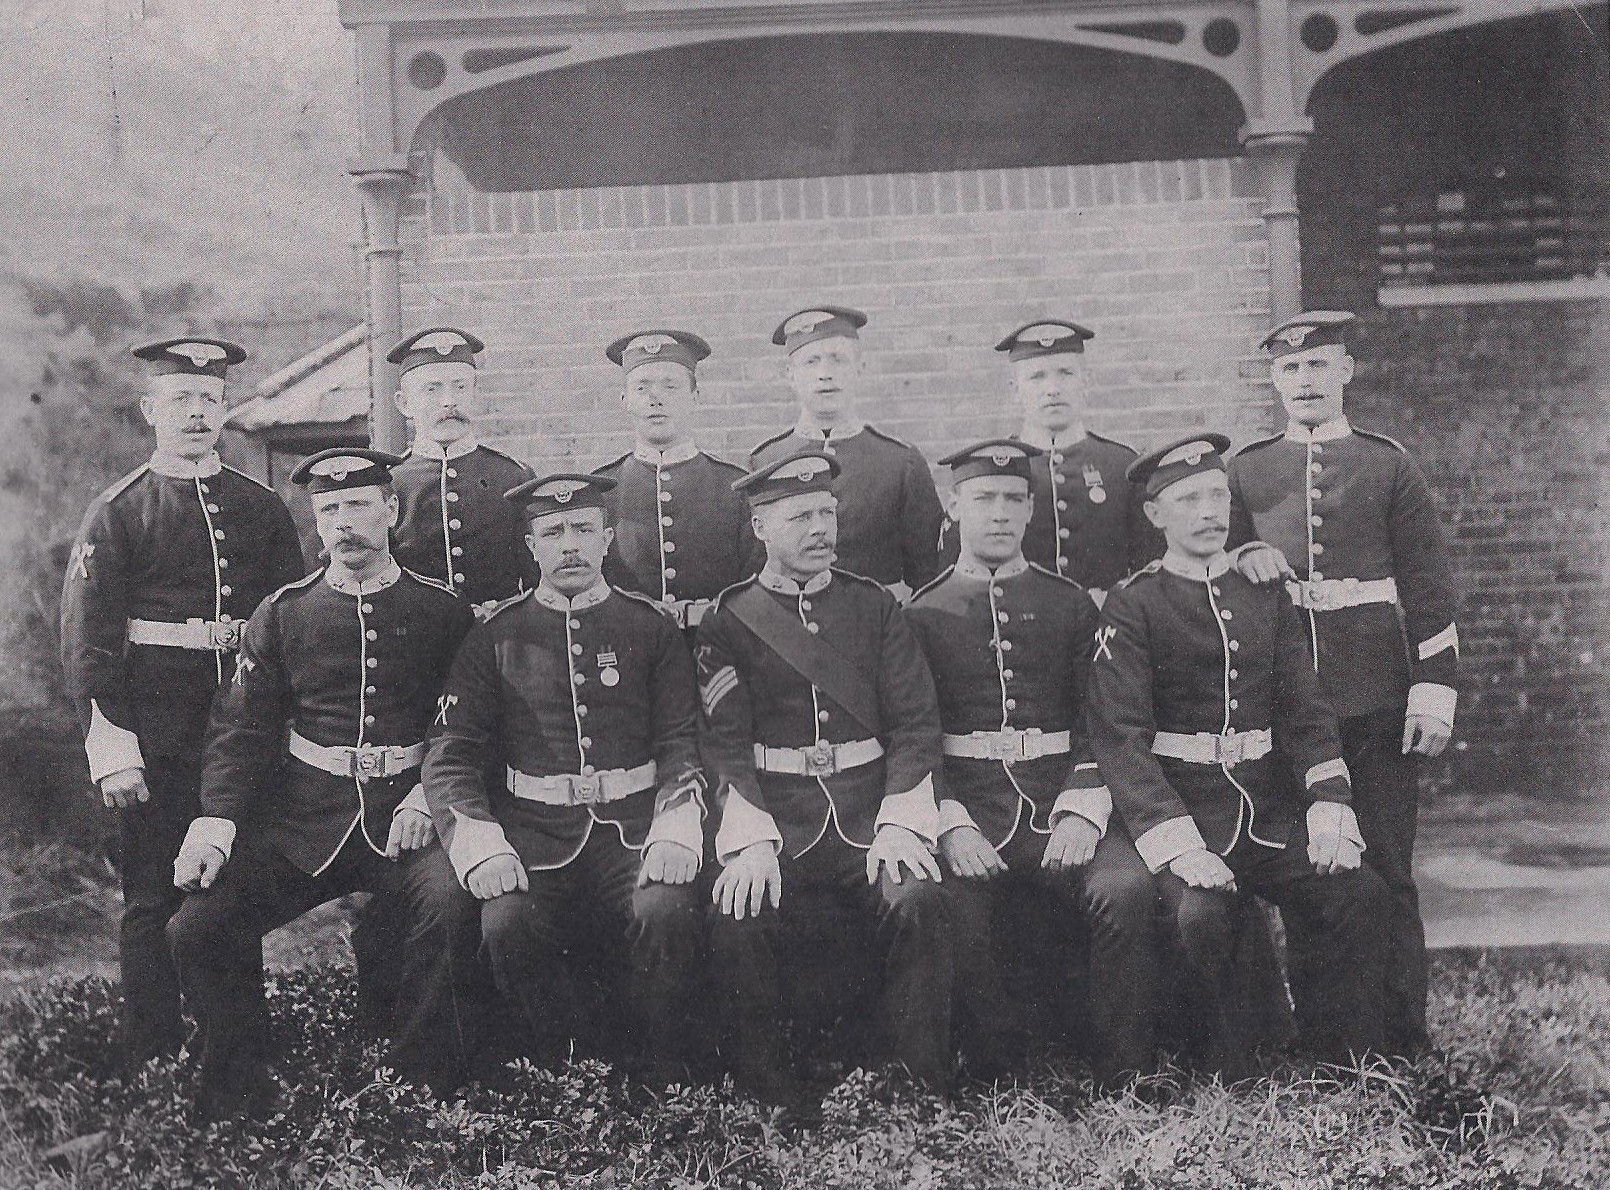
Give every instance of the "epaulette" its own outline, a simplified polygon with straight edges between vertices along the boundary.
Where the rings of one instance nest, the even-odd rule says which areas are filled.
[[[1132,455],[1138,456],[1138,451],[1128,444],[1092,430],[1087,430],[1088,435],[1092,438],[1121,448]]]
[[[275,492],[271,485],[234,467],[224,464],[223,469],[236,475],[269,492]]]
[[[523,469],[529,471],[530,469],[529,465],[511,454],[495,446],[482,443],[479,446],[491,453],[499,456],[518,465]]]
[[[284,585],[267,597],[267,602],[272,603],[278,601],[281,597],[294,590],[304,589],[323,576],[326,572],[326,568],[320,567],[302,578],[288,583]]]
[[[416,572],[406,567],[399,567],[403,572],[418,581],[428,586],[439,589],[451,595],[457,595],[450,585],[443,581]]]
[[[601,474],[611,469],[622,465],[628,458],[632,457],[633,452],[627,451],[613,459],[593,469],[592,474]]]
[[[1409,454],[1408,449],[1396,440],[1382,433],[1362,429],[1355,426],[1352,431],[1357,435],[1384,443],[1394,448],[1400,453],[1405,455]]]
[[[770,446],[781,441],[794,433],[794,426],[758,443],[750,452],[750,457],[752,461],[761,451]]]
[[[870,424],[866,424],[864,428],[873,435],[884,440],[907,450],[917,450],[912,445]]]
[[[741,474],[747,474],[746,469],[740,465],[706,451],[699,452],[704,455],[710,461],[722,467],[728,468]]]
[[[834,575],[850,579],[870,586],[887,593],[887,588],[876,580],[854,572],[834,566],[830,568]]]
[[[1283,440],[1285,436],[1282,432],[1250,442],[1236,452],[1236,457]]]
[[[528,589],[497,602],[484,616],[481,621],[483,623],[488,622],[506,610],[534,595],[534,589]]]
[[[149,462],[142,464],[106,488],[101,494],[100,499],[109,503],[129,488],[132,484],[149,470]]]
[[[934,578],[912,593],[909,603],[916,603],[923,595],[939,586],[954,573],[956,564],[952,563]]]
[[[719,607],[723,599],[730,594],[754,584],[758,581],[758,573],[739,580],[725,588],[716,595],[713,602],[715,606]]]
[[[1048,568],[1034,561],[1029,561],[1028,566],[1032,570],[1071,586],[1080,591],[1084,591],[1085,587],[1077,581]]]
[[[642,593],[611,585],[611,590],[626,599],[646,605],[659,615],[676,624],[674,615],[660,602]]]
[[[1115,589],[1124,589],[1143,577],[1159,573],[1162,569],[1162,559],[1155,559],[1143,567],[1122,579],[1115,585]]]

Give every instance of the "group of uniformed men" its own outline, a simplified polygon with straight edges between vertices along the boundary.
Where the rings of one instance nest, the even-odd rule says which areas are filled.
[[[1007,1070],[1028,1051],[992,948],[1036,909],[1051,931],[1034,946],[1052,981],[1087,988],[1082,1031],[1106,1084],[1155,1069],[1158,989],[1184,984],[1202,1019],[1203,1061],[1229,1078],[1251,1070],[1231,1023],[1239,896],[1257,892],[1284,911],[1299,1024],[1316,1054],[1413,1053],[1424,1046],[1425,952],[1411,871],[1417,754],[1439,754],[1452,731],[1457,640],[1448,556],[1425,479],[1400,445],[1348,423],[1346,314],[1309,312],[1264,339],[1289,428],[1230,457],[1226,437],[1199,432],[1143,457],[1085,426],[1087,328],[1044,319],[1000,341],[1025,416],[1021,433],[950,454],[948,518],[920,452],[858,419],[863,313],[827,304],[790,315],[777,329],[800,421],[754,451],[747,471],[701,451],[689,429],[706,342],[683,330],[644,330],[610,345],[636,447],[595,472],[539,476],[477,438],[476,336],[448,327],[414,333],[391,351],[415,445],[404,459],[365,449],[326,449],[298,466],[324,552],[307,575],[290,515],[275,493],[220,462],[216,449],[235,344],[189,337],[141,346],[155,453],[92,503],[71,556],[61,611],[64,666],[82,716],[91,777],[122,823],[122,962],[128,1042],[140,1060],[181,1047],[181,997],[197,1020],[203,1117],[253,1110],[269,1092],[261,937],[317,905],[358,889],[374,894],[354,936],[368,1010],[387,1025],[398,1070],[444,1094],[469,1078],[491,1020],[486,971],[528,1052],[558,1054],[606,969],[625,1060],[653,1081],[676,1081],[695,982],[711,970],[724,1059],[743,1088],[772,1103],[809,1103],[784,1047],[786,990],[810,928],[852,939],[877,980],[882,1051],[919,1080],[943,1087],[952,1069],[951,1021],[979,1070]]]

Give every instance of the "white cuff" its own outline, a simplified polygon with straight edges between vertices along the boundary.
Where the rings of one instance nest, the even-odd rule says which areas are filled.
[[[1409,691],[1406,715],[1425,715],[1442,721],[1451,731],[1453,727],[1458,693],[1453,687],[1437,683],[1421,682],[1412,685]]]
[[[970,827],[977,829],[976,822],[962,803],[953,799],[947,798],[938,802],[938,830],[941,837],[950,830],[962,827]]]
[[[1306,816],[1307,828],[1310,841],[1330,834],[1354,843],[1362,852],[1365,848],[1353,808],[1349,804],[1321,800],[1310,804]]]
[[[1159,873],[1175,859],[1193,850],[1206,850],[1206,845],[1193,819],[1186,815],[1166,820],[1153,827],[1134,840],[1137,851],[1153,874]]]
[[[469,875],[475,867],[489,859],[504,854],[519,856],[509,843],[500,823],[467,817],[455,807],[451,807],[453,825],[451,842],[448,848],[448,855],[461,884],[466,884]]]
[[[776,851],[781,851],[782,837],[773,817],[744,798],[736,789],[729,786],[722,812],[722,819],[715,838],[715,848],[718,861],[725,865],[740,852],[757,842],[772,842]]]
[[[428,816],[432,815],[421,784],[417,784],[410,793],[398,804],[393,813],[393,819],[397,814],[407,810],[417,812]]]
[[[663,811],[655,815],[644,844],[645,851],[656,842],[666,841],[679,844],[687,848],[702,860],[703,851],[702,811],[697,799],[689,799],[669,810]]]
[[[105,777],[129,769],[145,769],[143,757],[138,738],[133,732],[115,725],[103,715],[96,700],[91,699],[92,718],[85,740],[85,747],[91,780],[97,783]]]
[[[1075,814],[1087,820],[1096,827],[1100,836],[1105,837],[1113,806],[1109,790],[1104,785],[1092,788],[1069,789],[1061,792],[1055,802],[1050,815],[1050,822],[1054,829],[1059,820],[1069,814]]]
[[[196,844],[211,846],[222,853],[226,861],[230,858],[237,828],[233,820],[217,817],[202,816],[193,819],[189,827],[181,850]]]
[[[884,795],[875,822],[875,828],[890,825],[900,826],[918,835],[931,850],[937,846],[941,826],[931,776],[923,778],[916,787],[903,793]]]
[[[1350,773],[1344,759],[1336,758],[1311,766],[1305,775],[1305,789],[1312,790],[1315,785],[1323,781],[1340,777],[1351,785]]]

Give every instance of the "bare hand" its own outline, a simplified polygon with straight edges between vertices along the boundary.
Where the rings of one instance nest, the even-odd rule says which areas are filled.
[[[210,888],[227,861],[227,857],[221,849],[213,844],[187,838],[174,862],[174,887],[192,892]]]
[[[975,826],[963,825],[945,831],[940,837],[940,850],[949,869],[958,876],[970,879],[987,880],[1009,869],[997,851]]]
[[[144,770],[138,767],[121,770],[102,778],[99,785],[104,805],[109,808],[129,809],[137,803],[145,803],[151,799],[144,777]]]
[[[1295,578],[1295,572],[1281,551],[1276,547],[1264,544],[1244,550],[1236,558],[1236,568],[1247,580],[1260,585],[1264,585]]]
[[[385,850],[386,858],[396,860],[404,852],[418,850],[428,846],[434,836],[433,823],[429,814],[409,808],[398,809],[393,816]]]
[[[782,884],[777,852],[770,841],[761,841],[749,845],[728,861],[714,883],[712,900],[721,907],[721,912],[740,921],[748,917],[758,917],[768,899],[774,909],[780,907]]]
[[[1433,716],[1420,714],[1411,714],[1406,717],[1402,745],[1404,755],[1412,751],[1436,758],[1444,751],[1452,733],[1449,725],[1442,720]]]
[[[637,887],[643,887],[650,883],[661,883],[671,885],[690,883],[697,874],[700,864],[700,856],[682,843],[662,839],[651,844],[646,850],[637,881]]]
[[[902,883],[901,867],[905,865],[918,880],[930,878],[937,882],[942,879],[940,868],[936,859],[916,834],[906,828],[886,823],[877,829],[874,840],[867,854],[866,869],[869,884],[875,884],[881,868],[886,871],[893,883]]]
[[[1202,848],[1197,848],[1183,854],[1172,861],[1168,866],[1172,872],[1190,886],[1211,890],[1237,891],[1234,874],[1222,858]]]
[[[1077,813],[1065,813],[1054,825],[1042,859],[1042,867],[1056,874],[1085,865],[1091,860],[1102,836],[1095,825]]]
[[[480,900],[491,900],[499,896],[517,891],[529,891],[529,879],[525,866],[515,854],[504,853],[484,860],[471,870],[466,880],[468,890]]]

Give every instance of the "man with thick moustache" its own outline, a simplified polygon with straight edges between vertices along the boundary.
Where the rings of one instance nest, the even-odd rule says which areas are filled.
[[[614,585],[649,596],[669,611],[685,629],[694,630],[720,591],[753,572],[757,544],[750,529],[747,502],[731,488],[745,471],[698,448],[689,422],[699,393],[696,366],[711,353],[709,345],[698,336],[681,330],[647,330],[617,339],[606,350],[607,357],[623,370],[622,402],[636,436],[633,450],[595,470],[616,482],[607,499],[614,536],[604,573]]]
[[[1081,584],[1099,606],[1114,584],[1161,553],[1163,540],[1142,514],[1140,494],[1123,476],[1137,454],[1131,447],[1087,429],[1089,383],[1084,348],[1096,333],[1076,322],[1045,319],[1018,328],[995,345],[995,351],[1006,353],[1023,420],[1018,439],[1041,450],[1031,463],[1032,514],[1022,547],[1026,559]],[[955,525],[946,524],[947,554],[956,556]]]
[[[758,468],[737,485],[753,507],[753,529],[767,551],[760,575],[726,590],[700,626],[695,654],[702,710],[699,744],[721,812],[714,847],[722,869],[715,882],[712,946],[723,989],[723,1015],[734,1045],[732,1066],[740,1086],[765,1101],[809,1113],[814,1107],[782,1055],[779,966],[802,922],[832,910],[838,921],[869,924],[881,985],[882,1025],[889,1052],[916,1079],[941,1087],[948,1078],[952,951],[949,913],[933,851],[939,831],[932,776],[941,759],[939,719],[932,676],[893,596],[877,583],[832,567],[836,534],[838,461],[826,451],[811,451]]]
[[[1230,975],[1235,895],[1244,889],[1266,897],[1313,934],[1326,969],[1297,1006],[1305,1041],[1321,1059],[1338,1060],[1380,1049],[1383,1038],[1382,957],[1385,886],[1363,860],[1337,724],[1313,673],[1304,627],[1284,591],[1252,583],[1234,568],[1224,550],[1230,518],[1230,494],[1223,457],[1228,438],[1199,433],[1137,460],[1129,475],[1147,491],[1146,513],[1168,541],[1164,557],[1125,581],[1106,603],[1096,638],[1089,701],[1092,744],[1120,815],[1151,872],[1187,969],[1188,985],[1203,1004],[1208,1060],[1229,1081],[1253,1073],[1252,1054],[1232,1036]],[[1293,779],[1276,774],[1275,744]]]
[[[832,454],[843,473],[836,488],[840,504],[837,566],[907,594],[931,580],[941,568],[938,551],[943,512],[927,462],[915,448],[860,420],[856,403],[865,379],[859,332],[867,322],[866,314],[846,307],[824,305],[803,309],[781,321],[771,340],[788,351],[787,376],[801,411],[796,426],[759,444],[751,454],[750,467],[758,469],[808,449]]]
[[[1284,433],[1246,446],[1229,465],[1233,504],[1232,544],[1256,537],[1280,550],[1259,577],[1284,580],[1312,646],[1318,679],[1339,719],[1367,861],[1382,877],[1391,893],[1387,975],[1387,1049],[1394,1055],[1413,1056],[1430,1045],[1426,1028],[1427,956],[1413,868],[1420,761],[1443,753],[1454,726],[1458,640],[1455,618],[1458,596],[1444,531],[1423,473],[1405,449],[1393,439],[1352,426],[1344,411],[1345,390],[1356,366],[1346,344],[1346,329],[1355,317],[1347,312],[1317,311],[1301,314],[1271,330],[1261,343],[1289,421]],[[1321,977],[1313,965],[1323,957],[1300,926],[1290,936],[1294,984]]]
[[[1068,928],[1083,917],[1091,931],[1089,994],[1094,1063],[1101,1083],[1113,1087],[1154,1067],[1152,1013],[1156,976],[1155,895],[1151,876],[1120,824],[1108,823],[1113,805],[1089,746],[1083,711],[1098,610],[1081,586],[1023,557],[1023,540],[1034,511],[1031,464],[1042,452],[1019,441],[1000,439],[977,443],[944,458],[954,485],[948,512],[959,530],[960,559],[913,599],[906,613],[934,674],[944,733],[939,846],[951,876],[958,999],[973,1033],[979,1074],[987,1076],[1022,1060],[1027,1037],[993,959],[992,911],[1013,931],[1045,908],[1033,958],[1064,988],[1083,986],[1084,948]]]
[[[439,327],[414,332],[396,345],[386,357],[401,368],[396,404],[415,429],[412,447],[393,475],[402,513],[396,531],[396,556],[403,566],[443,583],[481,614],[535,582],[519,513],[502,494],[533,476],[528,466],[477,439],[477,423],[485,413],[486,400],[479,390],[475,358],[485,347],[481,340],[467,331]]]
[[[198,1023],[201,1060],[198,1106],[202,1119],[217,1120],[265,1108],[271,1095],[260,941],[262,936],[319,905],[355,891],[369,891],[387,910],[373,919],[399,957],[402,995],[396,997],[391,1061],[404,1076],[445,1094],[463,1081],[469,1057],[460,990],[473,955],[475,901],[459,887],[434,835],[420,783],[425,737],[449,663],[473,619],[467,607],[441,585],[399,567],[387,542],[399,511],[388,470],[400,460],[381,452],[337,447],[304,459],[291,478],[307,488],[329,566],[281,589],[258,606],[247,625],[230,687],[213,714],[201,791],[201,808],[173,865],[173,884],[191,893],[168,926],[169,940]]]
[[[693,884],[702,859],[703,781],[697,760],[695,691],[691,659],[676,622],[649,598],[610,587],[600,573],[612,535],[605,505],[613,480],[595,475],[558,474],[526,482],[507,494],[529,523],[528,545],[542,571],[539,586],[501,605],[464,643],[445,686],[425,768],[425,790],[458,879],[481,901],[481,934],[499,989],[517,1010],[536,1053],[551,1059],[577,1030],[579,956],[624,966],[625,1061],[657,1085],[685,1081],[680,1033],[687,1016],[689,980],[699,953],[702,918]],[[487,787],[487,757],[501,758],[504,780]]]
[[[71,553],[61,603],[61,651],[68,692],[80,716],[91,778],[119,819],[123,905],[119,949],[125,1009],[122,1024],[129,1058],[136,1063],[178,1050],[184,1039],[180,989],[163,931],[184,898],[172,885],[172,865],[190,821],[198,812],[201,744],[215,696],[232,673],[240,629],[262,598],[303,573],[303,559],[291,516],[275,492],[222,463],[215,449],[225,415],[227,368],[246,359],[244,349],[222,340],[190,337],[151,343],[133,350],[149,372],[140,410],[156,436],[151,460],[107,489],[89,507]]]

